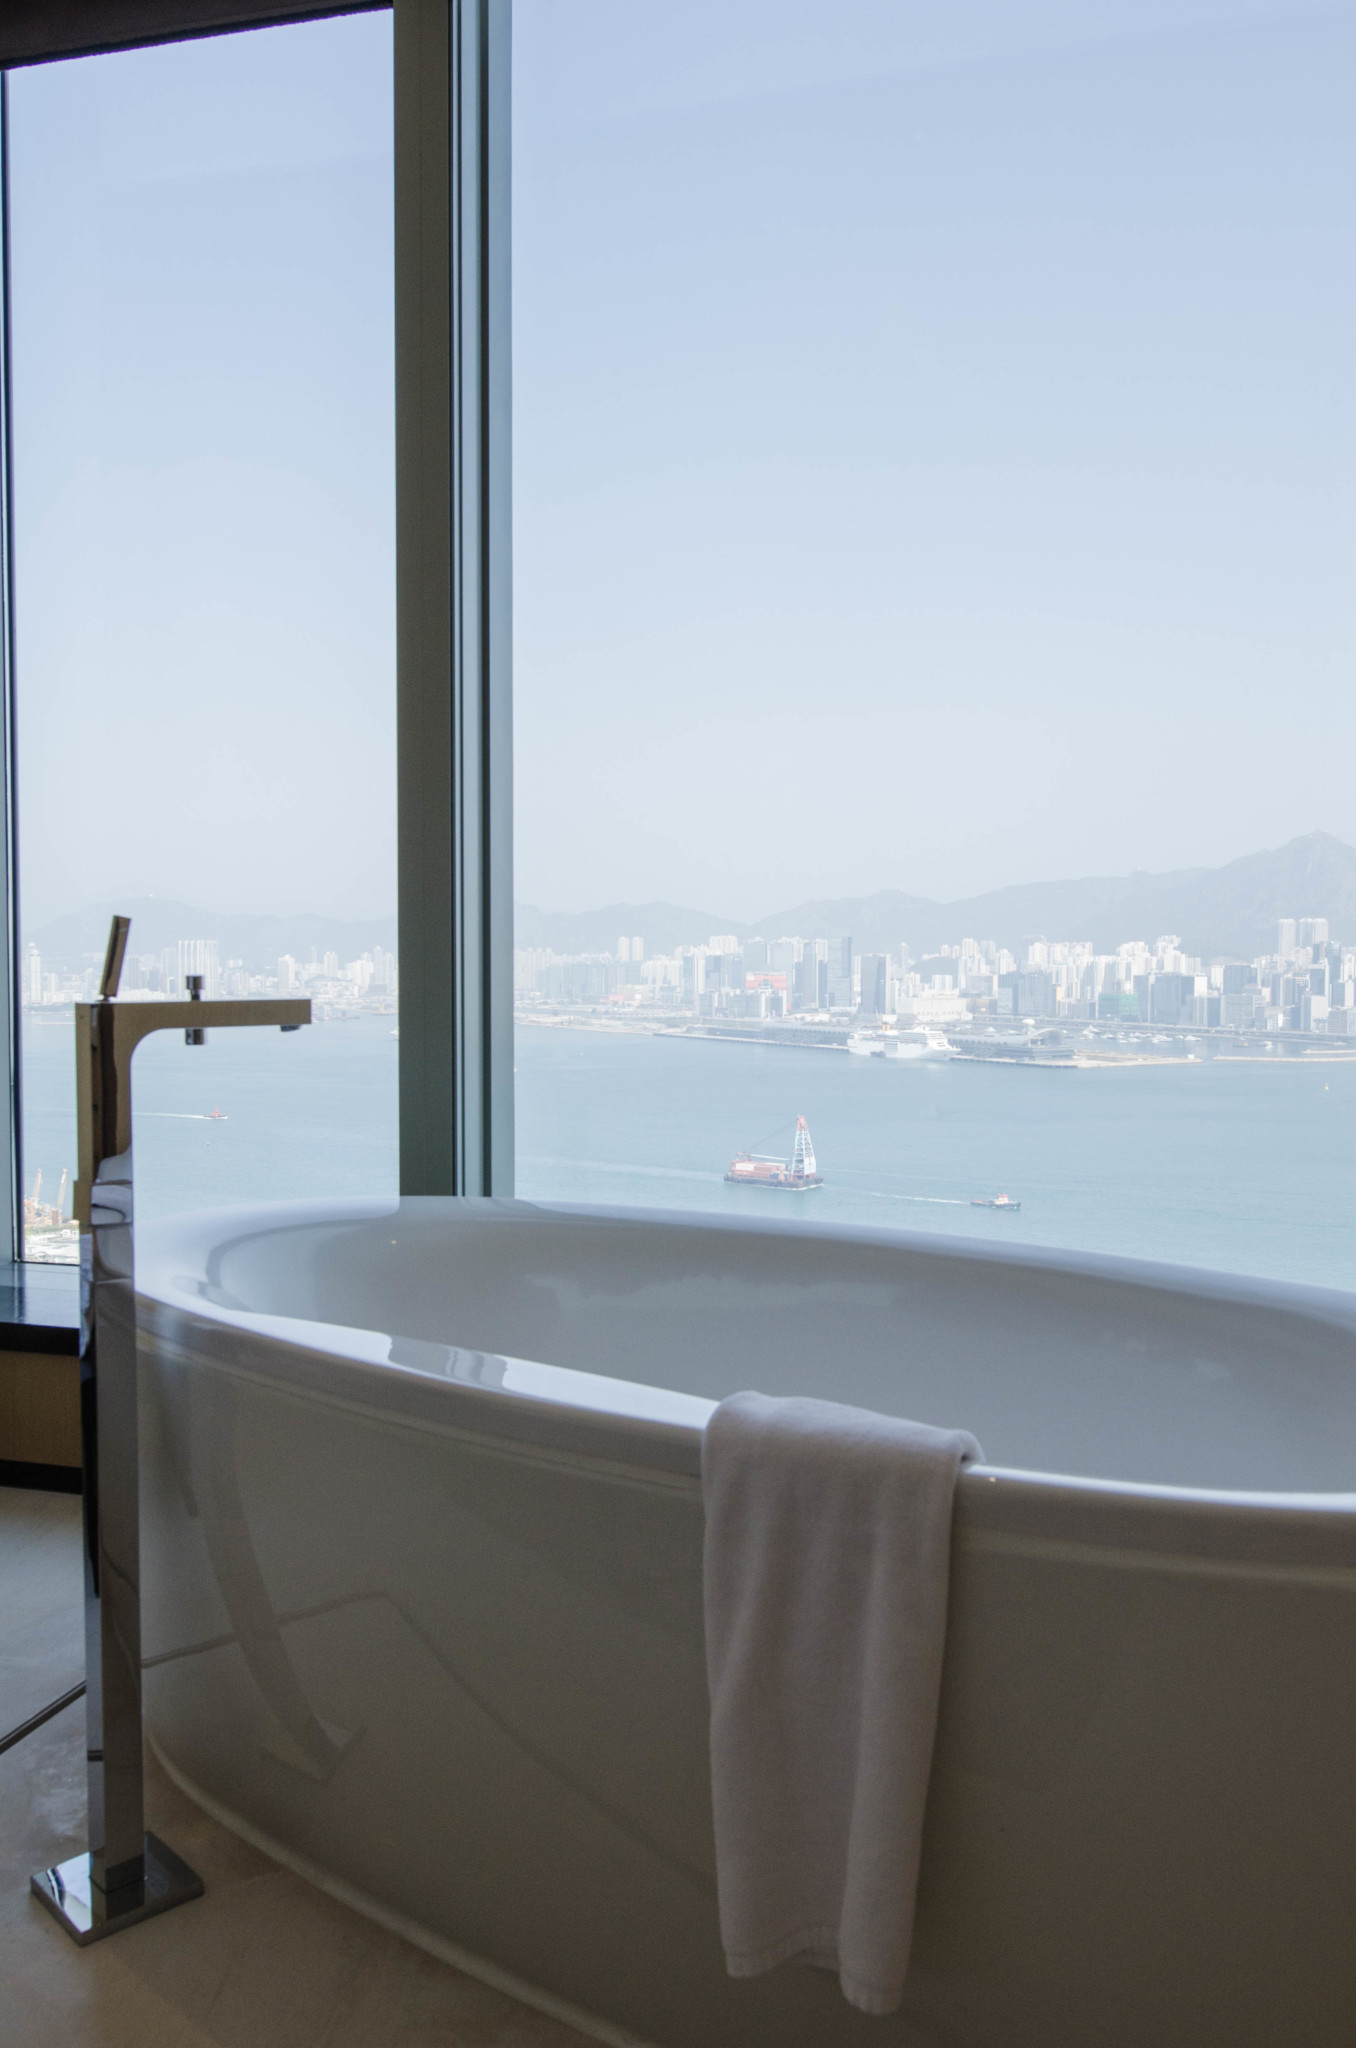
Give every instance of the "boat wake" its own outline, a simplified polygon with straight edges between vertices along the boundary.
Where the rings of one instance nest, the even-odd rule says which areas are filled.
[[[225,1114],[220,1112],[202,1113],[172,1112],[156,1112],[135,1110],[134,1117],[150,1117],[173,1120],[187,1120],[219,1122],[228,1120]]]

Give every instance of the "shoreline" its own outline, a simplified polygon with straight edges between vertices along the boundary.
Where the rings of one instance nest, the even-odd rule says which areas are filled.
[[[954,1049],[941,1057],[899,1060],[881,1051],[865,1056],[886,1065],[923,1066],[955,1064],[1072,1071],[1113,1071],[1148,1067],[1207,1068],[1217,1061],[1270,1066],[1356,1063],[1356,1045],[1349,1049],[1323,1049],[1310,1045],[1282,1051],[1221,1051],[1207,1053],[1101,1052],[1072,1048],[1065,1057],[1052,1057]],[[681,1024],[596,1017],[537,1016],[515,1012],[515,1027],[595,1032],[599,1034],[662,1037],[697,1042],[735,1044],[766,1049],[849,1054],[848,1043],[826,1043],[807,1034],[803,1040],[793,1036],[761,1036],[753,1033],[696,1029]]]

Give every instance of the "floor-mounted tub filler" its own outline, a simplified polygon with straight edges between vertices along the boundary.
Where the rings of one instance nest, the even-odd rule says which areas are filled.
[[[428,1199],[258,1207],[142,1226],[136,1248],[142,1380],[144,1641],[148,1728],[169,1770],[212,1811],[323,1885],[427,1945],[608,2040],[687,2048],[833,2048],[856,2041],[975,2048],[1269,2048],[1356,2040],[1356,1857],[1356,1297],[1118,1262],[813,1226]],[[742,1983],[726,1977],[717,1927],[706,1740],[699,1445],[712,1402],[740,1387],[816,1395],[975,1431],[990,1461],[959,1478],[944,1689],[905,2005],[883,2020],[851,2011],[831,1977],[795,1967]]]
[[[210,1029],[270,1026],[292,1033],[310,1021],[310,999],[202,1001],[203,977],[187,976],[188,1001],[117,1001],[131,921],[113,916],[97,1002],[74,1005],[78,1170],[73,1199],[80,1239],[80,1409],[85,1650],[86,1847],[31,1874],[31,1890],[67,1933],[83,1947],[200,1897],[204,1885],[195,1872],[144,1825],[139,1446],[139,1356],[135,1307],[132,1058],[140,1042],[159,1031],[183,1029],[186,1044],[202,1046]],[[29,1731],[63,1704],[58,1700]]]

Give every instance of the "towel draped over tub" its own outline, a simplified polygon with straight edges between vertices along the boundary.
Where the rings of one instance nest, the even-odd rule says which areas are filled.
[[[939,1695],[946,1617],[953,1494],[958,1467],[983,1455],[974,1437],[817,1400],[742,1393],[720,1403],[704,1431],[703,1484],[706,1516],[705,1619],[711,1706],[711,1761],[721,1932],[731,1975],[754,1976],[792,1959],[835,1969],[846,1999],[866,2013],[886,2014],[899,2004],[909,1960],[922,1830]]]

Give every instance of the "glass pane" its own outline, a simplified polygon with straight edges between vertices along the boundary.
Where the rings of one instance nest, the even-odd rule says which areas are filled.
[[[1356,457],[1354,9],[1284,0],[910,0],[725,0],[639,9],[610,0],[520,0],[515,12],[515,628],[519,1189],[523,1194],[863,1223],[1141,1256],[1347,1286],[1356,1281],[1356,794],[1343,766],[1355,741],[1352,458]],[[806,1119],[818,1175],[795,1169],[796,1119]]]
[[[211,1032],[200,1051],[165,1033],[136,1054],[138,1193],[143,1213],[261,1196],[383,1192],[395,1189],[395,907],[391,17],[375,13],[24,70],[10,78],[12,208],[26,1243],[30,1258],[74,1258],[69,1182],[74,1166],[72,1000],[92,995],[113,910],[133,917],[123,991],[149,999],[182,993],[196,971],[211,995],[311,993],[319,1022],[307,1032]]]

